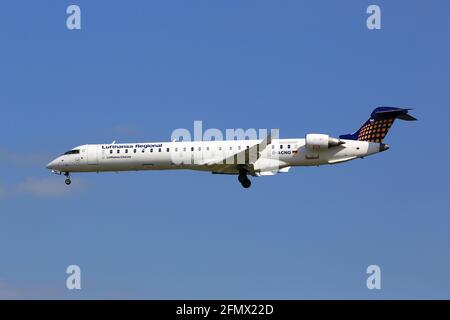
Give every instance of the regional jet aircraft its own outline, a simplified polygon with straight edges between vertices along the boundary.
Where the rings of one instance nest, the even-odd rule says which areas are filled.
[[[273,139],[271,134],[260,140],[191,141],[157,142],[148,143],[104,144],[88,144],[79,146],[72,149],[50,162],[47,166],[53,173],[66,175],[66,185],[71,185],[70,173],[79,172],[108,172],[153,170],[189,169],[193,170],[208,171],[217,174],[229,174],[238,176],[238,180],[244,188],[249,188],[251,184],[249,176],[255,176],[273,175],[280,172],[288,172],[292,166],[315,166],[341,163],[375,154],[389,149],[388,145],[382,142],[396,119],[411,121],[417,120],[407,112],[412,109],[388,107],[378,107],[372,112],[370,117],[355,133],[342,135],[338,139],[325,134],[306,134],[305,138],[279,139]]]

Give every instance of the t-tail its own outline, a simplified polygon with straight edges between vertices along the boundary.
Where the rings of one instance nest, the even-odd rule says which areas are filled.
[[[370,118],[363,124],[359,130],[352,134],[341,135],[339,138],[341,139],[365,141],[370,142],[382,143],[388,132],[391,127],[396,119],[399,119],[409,121],[413,121],[418,120],[411,115],[407,113],[410,109],[399,108],[393,107],[377,107],[371,114]]]

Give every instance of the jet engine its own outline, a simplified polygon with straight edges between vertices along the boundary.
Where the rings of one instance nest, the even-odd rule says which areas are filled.
[[[344,144],[345,142],[339,139],[328,136],[330,135],[320,134],[307,134],[305,138],[305,145],[306,149],[321,150],[325,150],[329,148],[338,146]]]

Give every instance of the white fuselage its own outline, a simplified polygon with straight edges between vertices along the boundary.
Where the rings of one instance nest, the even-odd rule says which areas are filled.
[[[234,140],[232,141],[202,141],[108,144],[90,144],[78,146],[65,154],[60,156],[48,164],[47,168],[63,173],[76,172],[132,171],[141,170],[187,169],[209,171],[217,173],[237,173],[236,165],[248,163],[244,156],[237,159],[236,154],[258,144],[262,140]],[[264,172],[272,172],[293,166],[313,166],[339,163],[370,155],[383,151],[380,143],[351,140],[343,140],[344,144],[324,150],[311,150],[305,147],[305,139],[273,139],[263,150],[259,150],[252,175],[264,174]]]

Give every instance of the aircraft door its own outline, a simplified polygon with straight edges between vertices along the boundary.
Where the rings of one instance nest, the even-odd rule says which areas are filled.
[[[97,145],[88,145],[87,148],[87,159],[88,165],[97,165],[98,163],[98,154],[97,149],[98,149]]]

